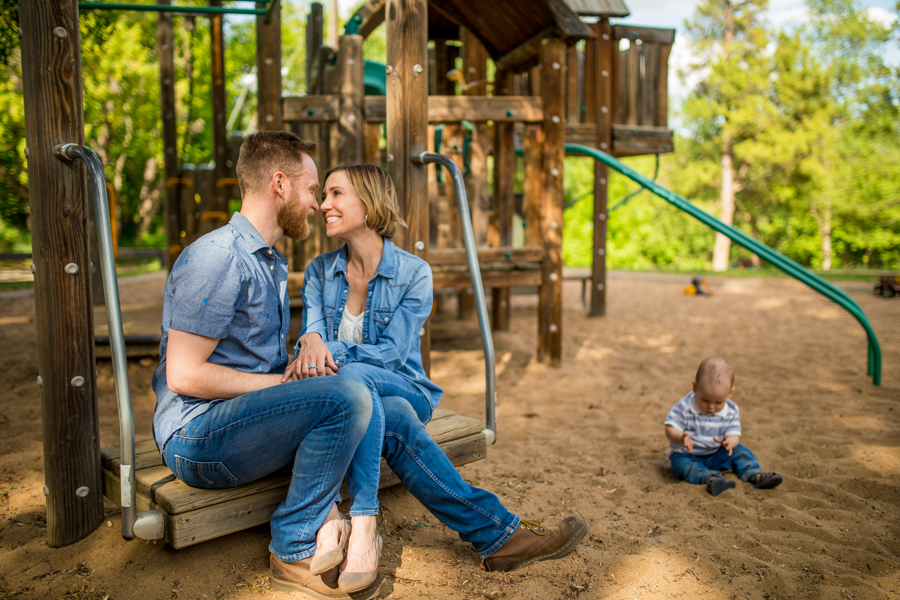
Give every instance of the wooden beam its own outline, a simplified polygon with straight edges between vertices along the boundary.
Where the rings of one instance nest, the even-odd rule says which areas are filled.
[[[522,270],[490,271],[486,270],[482,271],[482,282],[484,288],[516,287],[525,287],[540,286],[542,282],[541,270],[536,269]],[[468,271],[451,272],[439,269],[433,274],[434,289],[458,289],[462,288],[469,289],[471,285],[471,279]]]
[[[181,227],[180,236],[180,245],[184,248],[196,239],[198,230],[199,207],[195,200],[195,166],[191,164],[184,164],[177,179],[166,181],[167,193],[169,186],[177,192]]]
[[[674,43],[675,33],[675,29],[666,29],[650,27],[644,27],[624,25],[614,25],[611,34],[614,40],[626,39],[633,40],[641,39],[644,42],[654,42],[666,44],[670,44]]]
[[[227,102],[225,80],[225,52],[223,26],[223,15],[211,15],[210,20],[211,62],[211,85],[213,145],[213,159],[215,163],[215,181],[219,182],[228,177],[228,134],[226,130],[227,108]],[[216,185],[214,195],[213,210],[227,213],[230,194],[230,189]],[[222,7],[222,0],[210,0],[210,5]]]
[[[323,7],[321,3],[317,2],[313,2],[310,8],[310,12],[307,18],[306,33],[306,73],[307,93],[314,93],[313,85],[311,85],[317,50],[323,45],[323,26],[324,22],[323,17]]]
[[[46,503],[47,544],[52,548],[73,544],[90,534],[103,520],[102,472],[100,461],[98,405],[96,387],[90,265],[87,232],[87,173],[81,161],[64,162],[54,157],[54,147],[64,143],[85,143],[78,4],[67,0],[22,0],[18,6],[25,116],[26,158],[28,162],[32,249],[34,264],[36,333],[39,341],[37,383],[40,387],[42,415],[43,456]]]
[[[599,161],[595,161],[594,168],[593,251],[589,316],[604,316],[606,312],[607,270],[606,266],[608,215],[608,188],[609,168]],[[612,102],[613,96],[612,77],[613,41],[608,17],[591,26],[597,34],[598,40],[591,46],[595,54],[593,63],[599,68],[593,81],[596,87],[594,92],[596,121],[596,148],[610,153],[612,145]]]
[[[179,167],[179,158],[177,148],[178,137],[176,115],[173,22],[172,13],[159,12],[157,16],[157,52],[160,69],[160,102],[164,156],[163,175],[165,183],[178,177]],[[167,253],[166,265],[170,270],[180,253],[181,246],[180,233],[183,227],[180,217],[178,188],[166,184],[164,209]],[[172,0],[162,0],[161,4],[169,4]]]
[[[539,341],[538,358],[559,367],[562,356],[562,262],[563,188],[566,46],[561,40],[547,39],[542,42],[540,57],[543,101],[545,117],[544,121],[543,168],[545,174],[541,216],[541,234],[546,257],[543,262],[541,292],[539,296]]]
[[[524,96],[494,97],[478,96],[428,96],[428,123],[458,123],[466,119],[472,123],[491,121],[508,123],[515,122],[538,123],[543,121],[542,101],[540,97]],[[365,119],[370,122],[380,122],[385,120],[385,97],[377,96],[366,96],[364,102]]]
[[[500,57],[495,62],[497,70],[521,70],[524,63],[532,62],[537,57],[542,41],[553,36],[557,30],[555,25],[551,25]]]
[[[281,110],[281,35],[280,2],[276,2],[275,6],[271,14],[271,20],[267,23],[263,15],[257,16],[257,72],[258,106],[258,130],[263,131],[278,131],[283,129]],[[257,8],[265,8],[268,2],[256,2]]]
[[[500,247],[485,247],[476,249],[479,263],[505,263],[540,262],[544,256],[544,252],[542,246],[512,247],[509,245]],[[432,267],[447,266],[467,266],[466,252],[464,248],[449,248],[445,249],[430,249],[428,261]]]
[[[497,244],[502,247],[512,246],[513,224],[515,201],[515,188],[516,162],[514,136],[514,124],[510,123],[495,122],[494,133],[493,218],[497,232]],[[498,331],[510,331],[510,289],[506,288],[492,288],[492,328]],[[498,71],[495,75],[495,84],[494,93],[500,98],[512,94],[512,71]]]
[[[358,33],[365,38],[369,36],[385,19],[385,12],[386,0],[367,0],[364,5],[357,10],[354,16],[359,15],[362,20],[359,27]]]
[[[564,0],[543,0],[553,15],[554,20],[561,37],[571,42],[582,39],[590,38],[593,34],[588,25],[582,22],[579,17]]]
[[[411,157],[426,151],[428,126],[427,105],[427,18],[428,0],[386,0],[387,76],[386,114],[388,169],[394,183],[403,217],[409,228],[405,230],[401,229],[396,241],[399,247],[427,260],[429,233],[429,204],[427,196],[427,167],[412,164]],[[421,339],[422,359],[427,374],[430,370],[430,331],[427,323]]]
[[[345,165],[363,163],[363,132],[364,122],[362,112],[362,104],[364,95],[363,74],[362,35],[343,35],[339,41],[339,68],[341,109],[340,116],[340,163]]]
[[[523,209],[525,220],[525,244],[529,246],[543,246],[541,228],[541,207],[543,199],[544,182],[545,174],[543,167],[543,157],[544,135],[543,127],[538,124],[527,125],[524,141],[524,170],[523,193]]]
[[[341,98],[337,95],[307,95],[309,96],[287,97],[282,99],[283,121],[288,123],[292,122],[313,123],[332,121],[338,121],[341,113]]]

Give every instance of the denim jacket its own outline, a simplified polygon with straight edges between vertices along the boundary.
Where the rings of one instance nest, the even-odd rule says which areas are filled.
[[[364,312],[362,345],[337,340],[340,324],[349,294],[346,247],[316,257],[306,269],[302,294],[304,304],[301,337],[309,333],[320,333],[338,367],[349,363],[360,362],[380,367],[401,375],[422,390],[434,410],[442,395],[442,390],[427,378],[422,365],[420,335],[433,304],[433,281],[430,266],[423,260],[397,247],[385,237],[383,251],[375,277],[369,282]],[[299,350],[299,339],[294,347],[295,355]]]

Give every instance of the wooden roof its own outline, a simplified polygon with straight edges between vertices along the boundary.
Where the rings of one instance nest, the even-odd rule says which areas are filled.
[[[623,0],[565,0],[569,7],[577,14],[581,16],[625,17],[630,15],[630,12]]]
[[[592,31],[568,5],[569,0],[490,0],[479,2],[468,0],[429,0],[428,5],[430,37],[447,37],[448,23],[465,27],[479,39],[499,68],[520,68],[534,61],[542,39],[549,37],[557,37],[571,43],[581,39],[593,37]],[[385,0],[368,0],[357,12],[362,18],[359,33],[366,36],[384,20]],[[606,0],[620,4],[622,0]]]

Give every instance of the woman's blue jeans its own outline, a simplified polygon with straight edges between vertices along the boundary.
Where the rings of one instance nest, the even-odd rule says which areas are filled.
[[[408,380],[396,373],[380,367],[363,363],[350,363],[341,367],[337,374],[339,379],[350,379],[362,382],[370,391],[372,402],[372,417],[363,439],[357,447],[348,471],[348,485],[351,498],[350,517],[377,515],[379,510],[378,493],[380,482],[381,454],[385,431],[385,417],[381,397],[398,396],[406,399],[414,409],[420,421],[425,424],[430,420],[433,410],[425,394]]]
[[[761,471],[759,463],[751,451],[744,446],[739,444],[732,451],[731,457],[723,446],[713,454],[702,456],[684,453],[675,453],[670,457],[672,469],[679,478],[690,483],[705,485],[712,477],[721,476],[723,470],[732,470],[742,481],[747,481],[754,475]]]
[[[287,496],[271,517],[272,542],[269,549],[284,562],[294,562],[312,556],[315,551],[316,535],[331,508],[351,459],[369,424],[372,407],[369,391],[362,383],[348,378],[320,377],[281,384],[218,403],[173,435],[164,446],[165,462],[179,479],[191,486],[202,488],[227,488],[254,481],[290,465],[292,477]]]

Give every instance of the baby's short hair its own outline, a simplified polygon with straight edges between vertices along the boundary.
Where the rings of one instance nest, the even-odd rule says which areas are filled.
[[[734,372],[733,368],[727,360],[715,357],[706,359],[702,361],[697,371],[695,381],[698,387],[707,390],[725,385],[730,389],[734,387]]]

